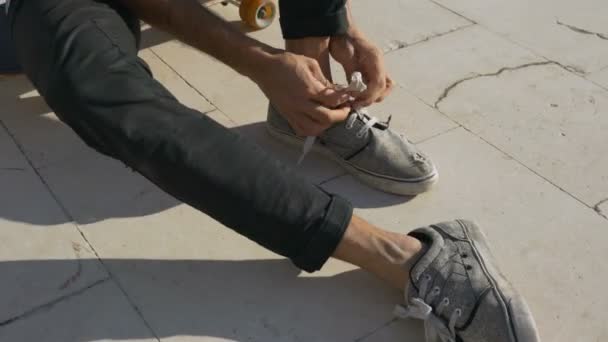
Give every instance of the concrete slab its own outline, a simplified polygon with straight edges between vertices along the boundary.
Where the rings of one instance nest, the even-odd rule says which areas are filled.
[[[19,171],[26,168],[28,164],[26,160],[23,156],[21,152],[15,144],[12,138],[6,130],[4,126],[1,126],[4,122],[0,121],[0,170],[7,171]]]
[[[606,68],[588,75],[587,76],[588,79],[607,89],[608,89],[608,68]]]
[[[607,219],[608,219],[608,199],[607,199],[600,202],[595,206],[595,210],[601,215]]]
[[[175,40],[169,40],[163,43],[155,45],[152,49],[167,63],[171,65],[175,70],[214,105],[234,121],[240,124],[248,124],[265,120],[268,101],[262,92],[255,84],[223,64],[208,56]],[[270,45],[282,48],[283,42],[279,25],[276,21],[268,28],[260,31],[248,33],[253,37]],[[246,31],[239,19],[238,7],[230,5],[226,6],[219,4],[210,7],[220,16]]]
[[[118,217],[83,225],[84,232],[111,271],[115,275],[156,333],[166,341],[213,341],[217,340],[256,341],[348,341],[367,334],[391,319],[393,305],[399,300],[400,294],[385,287],[377,280],[340,262],[330,262],[323,271],[312,275],[304,275],[287,261],[229,230],[210,218],[184,205],[175,205],[176,201],[159,191],[153,190],[131,202],[110,199],[108,195],[101,195],[106,207],[99,210],[111,212],[120,206],[122,211],[152,213],[147,215]],[[65,188],[58,190],[60,197],[78,197]],[[132,198],[137,190],[123,187],[123,196]],[[69,211],[74,204],[73,200],[66,200]],[[170,208],[154,214],[159,206]]]
[[[480,74],[497,72],[501,67],[516,66],[541,60],[528,51],[514,44],[509,42],[479,26],[472,26],[432,40],[390,53],[386,56],[386,61],[391,74],[397,82],[430,105],[434,105],[448,87],[462,79]]]
[[[470,218],[478,222],[488,235],[495,255],[504,272],[527,299],[536,317],[543,339],[547,341],[593,341],[608,336],[608,329],[605,325],[605,310],[608,300],[596,295],[604,280],[601,274],[608,274],[608,268],[602,260],[608,251],[604,242],[608,233],[608,222],[593,211],[534,174],[520,164],[463,129],[457,129],[425,142],[420,146],[436,160],[440,174],[440,181],[433,191],[401,205],[403,199],[371,190],[346,176],[328,183],[324,187],[353,200],[359,214],[380,226],[404,233],[419,226],[456,218]],[[576,298],[576,302],[564,300],[564,295]],[[401,335],[400,341],[409,335]]]
[[[441,111],[502,150],[591,207],[608,196],[608,145],[605,140],[608,127],[608,91],[601,88],[555,65],[542,65],[511,71],[507,71],[495,77],[484,77],[464,82],[454,88],[440,105]]]
[[[370,114],[376,116],[382,121],[387,121],[390,115],[391,119],[390,124],[391,129],[405,135],[411,142],[418,142],[430,138],[458,126],[458,124],[451,120],[441,113],[409,93],[405,89],[400,86],[396,86],[392,94],[381,103],[375,104],[369,108]]]
[[[125,341],[134,342],[151,342],[157,340],[127,301],[122,293],[113,283],[107,281],[80,293],[76,294],[53,305],[44,308],[6,326],[0,326],[0,341],[30,341],[63,342]],[[59,261],[39,261],[40,265],[55,266]]]
[[[31,310],[36,307],[78,290],[106,277],[105,273],[96,261],[83,264],[82,259],[95,259],[94,255],[76,228],[64,214],[37,176],[21,156],[17,159],[16,147],[12,143],[7,143],[4,131],[0,129],[0,145],[3,152],[12,149],[6,154],[0,154],[0,165],[7,165],[0,169],[0,270],[2,280],[0,284],[0,325],[4,322]],[[32,267],[22,267],[22,263],[28,263],[32,260],[58,259],[65,261],[52,269],[37,264]]]
[[[362,0],[351,3],[353,14],[358,27],[380,48],[385,51],[393,50],[440,35],[471,25],[472,22],[445,9],[430,1],[422,0],[385,0],[381,4],[373,0]]]
[[[81,225],[122,217],[139,217],[163,211],[176,204],[159,203],[155,208],[136,209],[128,206],[132,203],[137,204],[140,199],[152,191],[157,190],[156,186],[139,174],[133,171],[118,161],[99,155],[89,159],[74,160],[40,170],[41,174],[75,221]]]
[[[492,0],[488,1],[482,0],[438,0],[437,2],[477,22],[481,25],[551,60],[555,60],[578,69],[582,72],[592,72],[600,69],[608,65],[608,27],[605,20],[608,10],[602,0],[586,0],[574,2],[564,1],[541,0],[532,2],[524,0],[506,1]]]
[[[425,341],[425,334],[423,325],[413,320],[399,320],[397,319],[380,328],[376,331],[358,340],[362,342],[386,342],[395,341],[393,342],[403,341],[405,336],[410,338],[407,340],[416,341]]]
[[[139,55],[150,67],[155,79],[161,83],[176,97],[179,102],[188,107],[207,115],[226,127],[231,127],[235,124],[219,111],[200,94],[175,72],[170,66],[166,64],[150,49],[146,49],[141,51]]]
[[[86,146],[70,128],[62,123],[47,105],[24,75],[0,80],[0,102],[2,106],[0,113],[0,119],[16,138],[33,164],[37,168],[72,159],[84,158],[96,154],[93,150]]]

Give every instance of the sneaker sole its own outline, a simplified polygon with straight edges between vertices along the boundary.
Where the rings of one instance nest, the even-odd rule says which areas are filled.
[[[438,174],[435,169],[430,175],[418,179],[404,180],[396,179],[371,173],[371,172],[360,169],[338,156],[330,150],[315,143],[311,150],[335,161],[349,173],[362,182],[376,189],[389,193],[400,195],[417,195],[429,191],[438,180]],[[304,141],[304,139],[283,131],[277,129],[266,123],[267,132],[273,137],[287,144],[297,147],[301,147]]]
[[[531,312],[524,298],[519,294],[502,274],[496,265],[497,264],[491,252],[485,235],[476,224],[469,221],[457,220],[463,228],[467,237],[471,242],[476,253],[486,273],[492,281],[501,301],[501,304],[509,319],[509,323],[512,328],[514,342],[541,342],[537,328]]]

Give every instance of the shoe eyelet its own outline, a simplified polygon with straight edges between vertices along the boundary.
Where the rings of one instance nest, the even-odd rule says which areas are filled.
[[[463,258],[468,258],[468,254],[466,253],[462,253],[461,256]]]
[[[455,311],[456,315],[460,317],[462,314],[462,309],[459,308],[455,309]]]
[[[466,265],[465,268],[465,269],[469,271],[473,269],[474,268],[470,265]]]
[[[444,299],[443,297],[442,304],[442,305],[447,306],[451,303],[450,302],[449,298],[445,297]]]
[[[432,293],[436,295],[439,294],[441,290],[440,289],[437,285],[436,287],[434,287],[432,291],[434,292]]]

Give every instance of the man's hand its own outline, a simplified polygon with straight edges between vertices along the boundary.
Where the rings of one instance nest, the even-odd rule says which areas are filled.
[[[132,10],[142,19],[155,26],[174,34],[182,41],[212,56],[231,67],[238,72],[256,82],[279,112],[284,116],[299,135],[306,136],[314,136],[318,135],[335,123],[346,119],[350,109],[342,105],[348,100],[348,95],[343,91],[337,91],[324,76],[316,60],[275,49],[246,35],[202,6],[195,0],[174,1],[170,0],[120,0],[122,4]]]
[[[343,90],[338,90],[325,78],[317,61],[311,58],[287,52],[278,52],[259,65],[258,71],[249,76],[258,85],[278,111],[283,115],[297,134],[301,136],[317,136],[334,124],[345,120],[350,111],[349,107],[343,105],[349,100],[349,95]]]
[[[359,107],[366,107],[376,102],[381,102],[391,91],[394,85],[393,81],[387,74],[384,64],[383,55],[382,51],[375,46],[370,42],[356,29],[351,29],[347,34],[333,37],[330,40],[330,52],[332,57],[343,66],[348,79],[349,79],[353,72],[358,71],[362,73],[364,80],[368,87],[366,91],[360,94],[353,94],[356,99],[352,106]]]

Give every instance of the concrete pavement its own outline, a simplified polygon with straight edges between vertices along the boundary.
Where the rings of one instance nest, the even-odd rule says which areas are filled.
[[[384,50],[390,73],[399,85],[392,96],[370,111],[381,118],[393,116],[392,127],[406,134],[433,158],[440,170],[440,182],[432,192],[411,199],[388,195],[363,186],[332,163],[312,154],[299,169],[308,179],[353,201],[358,214],[382,227],[405,233],[418,226],[461,217],[476,220],[484,228],[505,273],[528,300],[545,342],[591,342],[608,340],[608,298],[602,293],[608,272],[608,155],[608,4],[603,0],[510,0],[353,0],[355,15],[363,29]],[[402,295],[385,288],[378,280],[344,263],[332,261],[319,273],[303,275],[287,261],[242,238],[208,217],[176,201],[121,164],[92,152],[56,117],[23,77],[0,79],[0,342],[163,341],[423,341],[423,330],[419,322],[395,321],[390,313]],[[270,140],[263,130],[267,101],[255,85],[230,69],[159,32],[146,28],[142,56],[150,65],[156,77],[184,103],[209,115],[224,125],[248,135],[281,160],[295,166],[299,151]],[[277,23],[251,35],[276,46],[283,44]],[[230,21],[238,21],[237,7],[214,5],[215,10]]]

